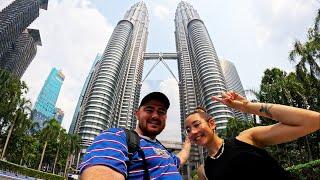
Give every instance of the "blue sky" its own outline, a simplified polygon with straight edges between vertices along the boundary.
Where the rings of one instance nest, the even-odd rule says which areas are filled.
[[[207,28],[219,57],[227,59],[235,64],[242,82],[245,89],[258,89],[263,72],[267,68],[278,67],[291,72],[294,65],[288,61],[288,54],[295,39],[305,40],[307,29],[311,26],[320,3],[315,0],[262,0],[258,1],[250,0],[239,1],[235,0],[224,1],[208,0],[187,0],[198,12]],[[64,109],[65,117],[62,125],[68,130],[77,101],[84,81],[97,53],[102,53],[114,28],[119,20],[123,17],[125,12],[137,1],[121,0],[49,0],[48,12],[41,10],[40,16],[30,27],[40,29],[43,46],[38,48],[38,53],[23,77],[30,89],[28,96],[34,104],[42,86],[52,67],[55,67],[62,70],[66,77],[56,106]],[[147,52],[175,52],[174,31],[174,15],[177,5],[181,1],[173,0],[146,0],[150,18]],[[162,64],[159,64],[143,84],[142,95],[153,90],[160,90],[165,92],[171,99],[173,105],[169,112],[168,125],[162,139],[171,140],[179,140],[179,106],[176,82]],[[168,62],[177,76],[176,62]],[[153,62],[147,62],[144,74],[148,71]]]

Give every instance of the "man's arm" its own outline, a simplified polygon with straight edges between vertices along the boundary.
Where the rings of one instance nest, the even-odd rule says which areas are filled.
[[[87,149],[79,168],[80,170],[81,179],[123,179],[126,175],[127,171],[127,167],[125,162],[128,160],[127,154],[128,152],[126,143],[126,139],[124,130],[119,128],[111,128],[108,130],[103,132],[96,137],[91,145]]]
[[[191,145],[190,141],[187,137],[183,145],[182,149],[177,155],[180,160],[180,167],[184,165],[186,162],[188,158],[190,153]]]
[[[276,104],[257,103],[253,103],[248,101],[243,97],[233,92],[224,93],[221,98],[213,97],[214,100],[217,100],[225,104],[230,107],[234,108],[243,112],[254,114],[261,116],[270,118],[275,120],[280,123],[268,126],[262,126],[256,127],[243,131],[237,138],[255,146],[262,147],[277,144],[288,142],[316,131],[320,129],[320,113],[314,111],[282,105]]]
[[[93,180],[91,179],[100,180],[112,180],[116,179],[119,180],[123,180],[125,179],[123,175],[120,173],[106,166],[99,165],[95,165],[87,168],[83,171],[80,177],[81,180]]]

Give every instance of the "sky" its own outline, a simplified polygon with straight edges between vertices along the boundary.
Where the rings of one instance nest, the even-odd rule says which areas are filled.
[[[244,89],[258,89],[264,71],[268,68],[277,67],[287,71],[293,71],[295,65],[289,62],[288,55],[295,40],[305,40],[308,27],[312,25],[320,2],[316,0],[244,0],[240,1],[236,0],[221,1],[213,0],[186,0],[197,10],[209,33],[219,58],[224,58],[234,63],[241,79]],[[39,18],[31,24],[30,28],[39,29],[43,45],[38,48],[37,54],[22,78],[28,84],[29,90],[27,96],[34,103],[50,71],[54,67],[61,70],[66,77],[61,89],[56,106],[62,109],[66,113],[62,125],[68,131],[83,84],[97,53],[102,53],[115,26],[129,8],[138,1],[129,0],[49,0],[49,6],[47,11],[41,9]],[[175,52],[174,21],[174,16],[179,0],[145,0],[148,10],[150,19],[147,52]],[[143,83],[141,97],[147,93],[155,90],[165,92],[171,101],[171,106],[168,113],[167,127],[159,139],[166,140],[181,141],[180,130],[179,99],[177,82],[165,67],[160,62]],[[173,61],[167,61],[176,77],[178,77],[177,63]],[[144,77],[155,61],[145,62]]]

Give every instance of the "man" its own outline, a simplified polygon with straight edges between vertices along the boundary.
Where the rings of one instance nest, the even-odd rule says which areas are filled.
[[[184,164],[188,158],[191,146],[189,139],[185,142],[181,151],[176,155],[167,151],[156,139],[156,136],[161,133],[165,127],[167,116],[167,111],[170,105],[168,98],[162,92],[152,92],[143,98],[135,115],[138,120],[138,126],[135,130],[141,138],[140,145],[145,155],[146,162],[149,173],[150,179],[182,179],[177,169]],[[143,179],[145,171],[142,157],[140,153],[134,153],[130,162],[130,166],[127,166],[129,160],[128,155],[128,151],[125,132],[120,128],[112,128],[97,136],[92,145],[88,149],[80,166],[81,179],[113,179]]]

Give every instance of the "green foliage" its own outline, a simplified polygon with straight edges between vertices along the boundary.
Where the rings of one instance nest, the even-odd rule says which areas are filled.
[[[310,28],[309,28],[307,36],[307,41],[303,43],[297,40],[294,44],[293,50],[290,52],[289,57],[290,61],[297,62],[296,68],[296,72],[299,78],[300,77],[305,75],[303,74],[310,74],[312,78],[318,79],[319,81],[320,77],[320,66],[319,68],[320,60],[319,62],[320,56],[320,35],[319,28],[320,14],[320,10],[318,10],[318,12],[316,16],[314,25]]]
[[[320,84],[320,81],[312,78],[310,74],[304,74],[303,81],[297,77],[296,73],[292,73],[288,74],[284,71],[277,68],[267,69],[264,73],[261,83],[259,92],[255,93],[259,102],[264,102],[282,104],[302,108],[316,110],[320,108],[319,104],[320,100],[320,93],[316,93],[319,88],[314,84]],[[307,162],[316,159],[320,158],[320,147],[317,139],[319,139],[319,131],[291,142],[270,147],[266,149],[282,166],[286,167]],[[260,118],[262,125],[269,125],[277,122],[267,118],[261,117]]]
[[[0,169],[7,171],[15,172],[17,173],[31,177],[39,178],[42,179],[59,180],[63,180],[64,178],[64,177],[39,171],[32,169],[17,165],[17,164],[12,163],[0,160]]]
[[[222,137],[226,139],[230,139],[235,137],[241,132],[252,127],[254,127],[254,125],[253,121],[245,121],[239,120],[235,118],[231,118],[228,120],[227,127],[227,128],[222,131],[221,136]]]
[[[308,163],[296,165],[288,168],[285,170],[288,170],[291,174],[295,176],[299,179],[304,180],[316,180],[320,178],[320,159],[317,160],[308,162]]]
[[[30,101],[24,98],[24,96],[28,90],[26,84],[8,72],[0,69],[0,138],[4,156],[6,160],[26,167],[33,168],[39,167],[48,172],[63,173],[68,165],[66,163],[70,156],[79,150],[79,141],[80,139],[78,135],[69,135],[60,125],[55,119],[53,119],[45,123],[43,129],[39,130],[39,124],[30,119],[31,107]],[[46,148],[43,147],[47,144]]]

